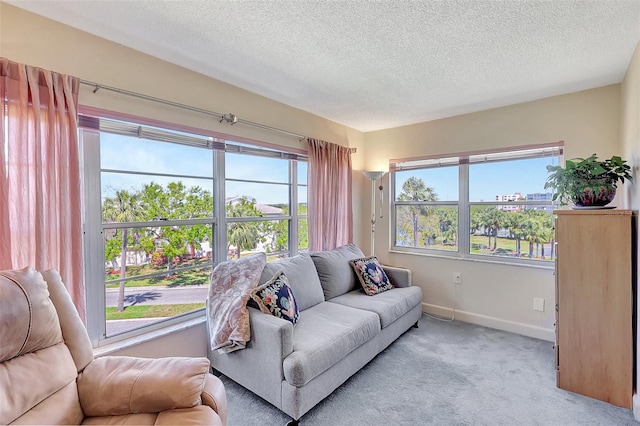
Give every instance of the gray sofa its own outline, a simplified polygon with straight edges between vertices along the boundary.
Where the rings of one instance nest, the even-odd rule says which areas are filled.
[[[421,316],[422,289],[411,285],[411,272],[406,269],[383,266],[384,271],[394,285],[393,289],[371,296],[363,292],[349,261],[364,256],[360,249],[351,244],[333,250],[301,255],[265,264],[260,283],[267,282],[279,269],[285,272],[300,310],[298,322],[294,326],[291,322],[262,312],[258,308],[249,307],[250,315],[251,339],[245,349],[225,354],[208,351],[212,367],[277,407],[296,421],[359,370],[419,320]]]

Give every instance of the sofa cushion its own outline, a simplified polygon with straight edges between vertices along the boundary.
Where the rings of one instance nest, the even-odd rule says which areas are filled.
[[[330,300],[330,302],[364,310],[375,312],[379,317],[381,327],[385,328],[403,315],[422,302],[422,288],[415,286],[396,288],[370,297],[363,294],[360,290],[356,290]]]
[[[370,296],[386,291],[394,287],[375,256],[355,259],[350,261],[350,264],[353,268],[365,293]]]
[[[298,323],[293,331],[293,352],[284,359],[283,368],[286,381],[293,386],[303,386],[332,366],[355,349],[374,337],[380,332],[380,321],[375,313],[335,303],[323,302],[301,313]]]
[[[326,300],[346,293],[358,287],[359,286],[354,272],[349,262],[351,259],[364,257],[363,253],[355,244],[347,244],[332,250],[311,253],[311,257],[315,265]]]
[[[297,303],[291,288],[288,284],[288,280],[282,269],[276,273],[272,279],[254,289],[251,294],[252,299],[255,301],[262,312],[282,318],[295,324],[297,322],[299,314]]]
[[[298,305],[298,309],[302,311],[324,301],[323,291],[313,262],[308,254],[304,253],[293,257],[267,263],[264,268],[260,280],[260,286],[274,277],[275,273],[282,270],[288,278],[289,284],[293,291]]]

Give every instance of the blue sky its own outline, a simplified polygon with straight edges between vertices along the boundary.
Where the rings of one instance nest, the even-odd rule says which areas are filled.
[[[101,173],[102,194],[107,197],[113,194],[114,190],[140,188],[145,183],[152,181],[165,185],[172,181],[181,180],[188,186],[199,186],[213,192],[213,151],[206,149],[172,144],[138,138],[110,134],[102,132],[101,137],[101,169],[107,169],[183,175],[192,176],[188,178],[150,176],[116,173]],[[258,203],[269,204],[288,204],[288,160],[227,153],[225,157],[226,176],[230,179],[265,181],[270,183],[254,183],[227,181],[226,186],[226,197],[249,196],[255,198]],[[303,162],[298,162],[298,182],[306,184],[307,164]],[[301,190],[298,195],[300,203],[306,203],[306,191]]]
[[[557,157],[500,162],[495,162],[469,165],[469,180],[470,184],[469,191],[470,201],[495,201],[495,195],[520,193],[524,196],[529,193],[543,192],[549,192],[544,189],[544,184],[547,178],[546,164],[557,164]],[[441,201],[457,201],[458,195],[458,167],[441,167],[435,168],[400,172],[396,173],[396,195],[401,193],[403,184],[409,177],[414,176],[421,178],[427,186],[433,188]]]
[[[114,173],[102,173],[102,190],[105,197],[114,193],[110,188],[123,189],[140,188],[143,184],[152,180],[163,185],[176,180],[181,180],[188,186],[197,185],[213,193],[213,152],[209,150],[105,133],[101,133],[101,168],[109,169],[172,174],[193,176],[188,178],[148,176]],[[547,177],[546,164],[557,164],[557,157],[476,164],[470,165],[470,201],[494,201],[496,195],[504,194],[546,192],[543,187]],[[227,197],[246,195],[255,198],[258,203],[269,204],[288,204],[288,160],[227,153],[225,157],[227,179],[258,180],[270,183],[226,182]],[[442,167],[429,169],[400,172],[396,173],[396,195],[400,193],[402,185],[413,174],[422,179],[426,185],[434,188],[440,201],[456,201],[458,196],[458,167]],[[307,163],[299,162],[298,181],[306,184]],[[306,203],[306,188],[302,187],[299,192],[299,202]]]

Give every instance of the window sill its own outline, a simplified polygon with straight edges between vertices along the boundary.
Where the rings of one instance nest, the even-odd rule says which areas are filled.
[[[204,323],[206,320],[206,316],[203,311],[202,315],[179,323],[170,325],[131,337],[120,340],[112,343],[108,343],[94,348],[94,357],[99,357],[113,354],[114,353],[143,343],[165,336],[197,326]]]
[[[523,267],[532,269],[555,270],[555,262],[550,261],[543,264],[536,264],[531,262],[523,261],[490,258],[489,256],[474,255],[442,254],[429,252],[397,249],[398,248],[391,248],[389,253],[427,257],[438,258],[461,261],[494,264],[508,266]]]

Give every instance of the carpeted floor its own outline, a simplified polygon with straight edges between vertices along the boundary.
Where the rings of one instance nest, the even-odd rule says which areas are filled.
[[[619,425],[637,425],[631,411],[556,388],[555,383],[554,354],[552,343],[457,321],[449,323],[435,320],[423,315],[418,329],[412,328],[355,375],[300,419],[300,425],[350,425]],[[232,426],[247,425],[284,425],[290,418],[265,401],[223,376],[228,400],[228,424]]]

